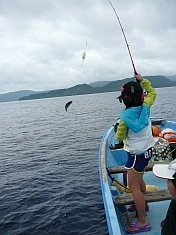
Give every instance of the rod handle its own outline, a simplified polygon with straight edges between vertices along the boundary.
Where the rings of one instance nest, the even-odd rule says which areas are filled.
[[[134,70],[134,74],[137,75],[138,74],[136,70]],[[140,83],[141,82],[137,79],[136,78],[136,82]]]

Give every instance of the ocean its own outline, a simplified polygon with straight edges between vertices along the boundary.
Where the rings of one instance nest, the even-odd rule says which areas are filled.
[[[45,99],[0,103],[1,142],[0,147],[0,235],[91,235],[95,234],[102,235],[108,235],[108,232],[99,179],[98,164],[98,154],[100,142],[104,133],[116,120],[124,107],[116,98],[119,92],[106,93]],[[162,118],[176,120],[175,115],[175,99],[176,87],[168,88],[156,88],[157,98],[151,109],[151,116],[164,117]],[[73,102],[66,113],[64,106],[71,99]]]

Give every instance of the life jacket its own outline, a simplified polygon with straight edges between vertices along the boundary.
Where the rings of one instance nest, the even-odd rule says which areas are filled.
[[[158,126],[152,125],[152,132],[154,137],[158,137],[161,132],[161,130]]]

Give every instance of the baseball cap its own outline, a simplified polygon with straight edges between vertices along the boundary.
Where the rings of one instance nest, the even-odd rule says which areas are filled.
[[[117,97],[117,99],[121,97],[126,94],[130,94],[136,96],[141,96],[141,95],[143,91],[142,87],[141,86],[138,82],[132,81],[130,82],[129,82],[123,85],[122,86],[120,90],[121,94]]]
[[[153,172],[157,177],[167,179],[176,179],[176,159],[174,160],[169,164],[155,164],[153,167]]]

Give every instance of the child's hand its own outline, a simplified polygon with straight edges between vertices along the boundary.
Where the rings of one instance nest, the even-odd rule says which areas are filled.
[[[142,77],[141,74],[137,73],[137,75],[134,75],[134,77],[135,79],[140,81],[141,79],[142,81]]]

